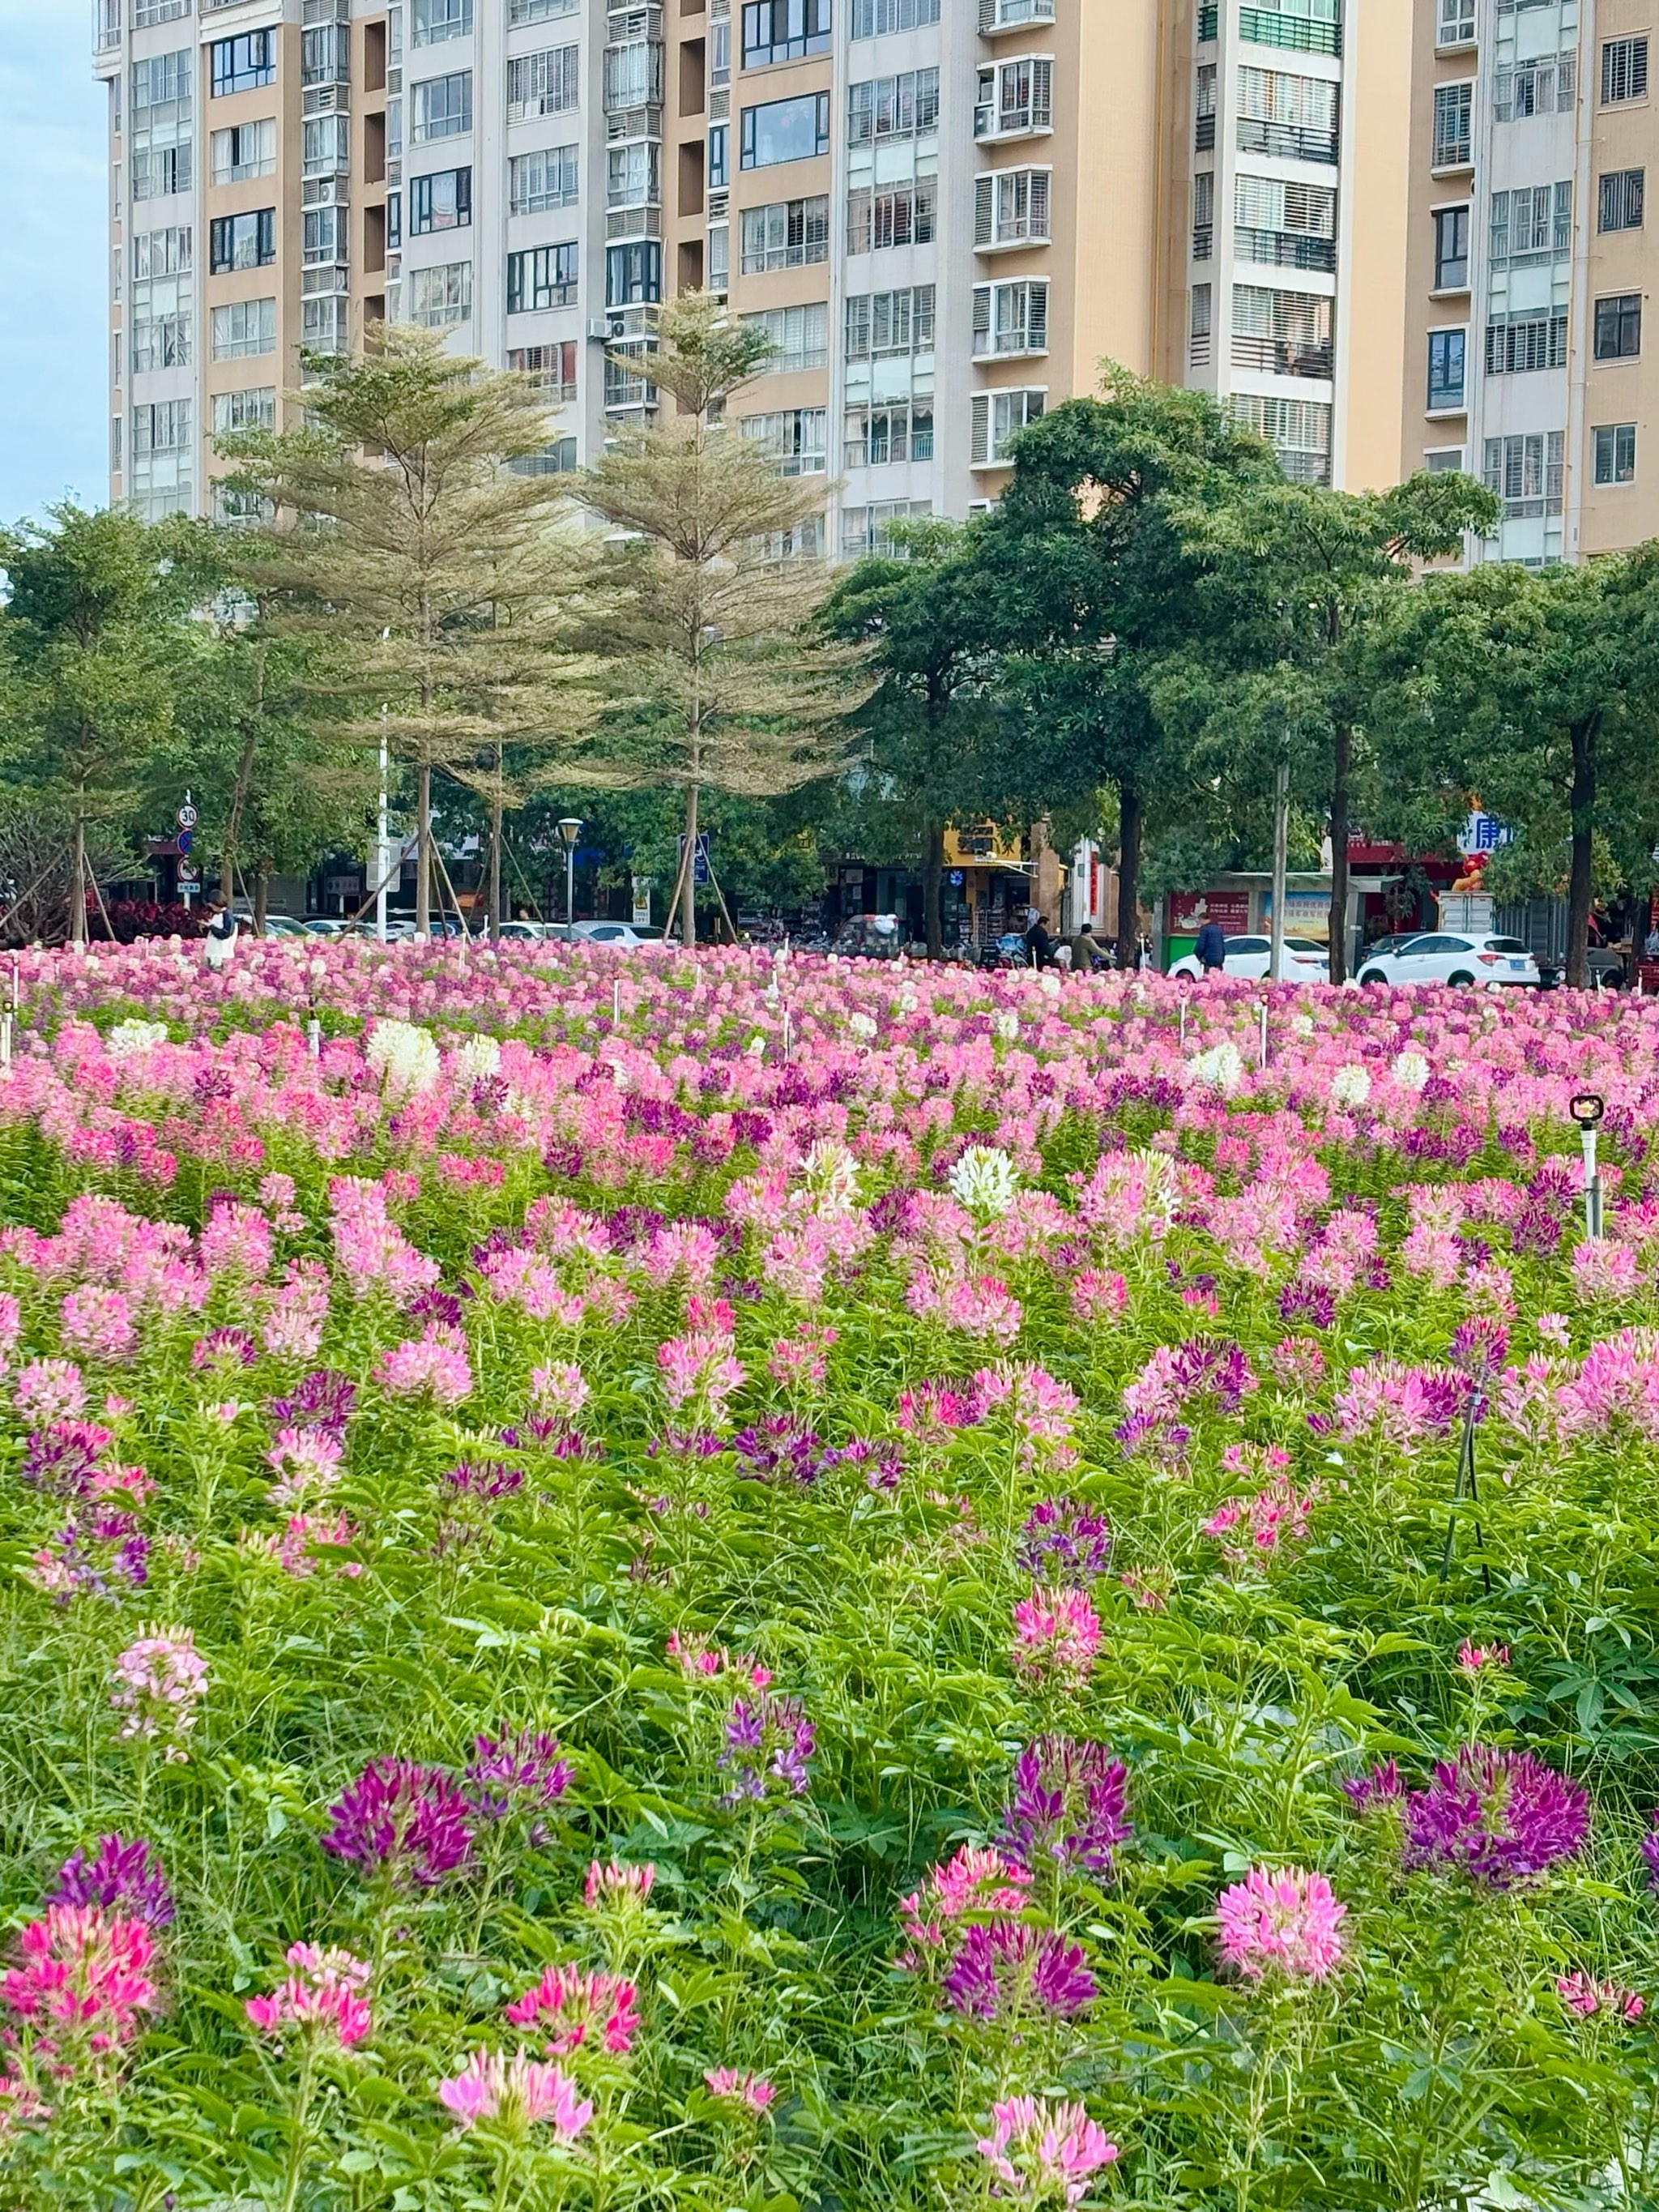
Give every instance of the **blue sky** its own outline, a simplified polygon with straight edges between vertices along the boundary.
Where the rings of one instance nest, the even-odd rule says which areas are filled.
[[[8,210],[0,234],[0,520],[12,521],[72,492],[91,505],[107,496],[106,219],[105,185],[106,91],[91,77],[91,9],[86,0],[0,0],[0,205]]]

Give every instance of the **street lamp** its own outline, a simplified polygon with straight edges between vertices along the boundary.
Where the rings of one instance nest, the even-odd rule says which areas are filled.
[[[567,902],[567,939],[574,936],[574,868],[575,850],[583,824],[579,817],[563,817],[557,823],[557,830],[565,851]]]
[[[1583,1093],[1574,1096],[1569,1103],[1569,1114],[1579,1130],[1584,1164],[1584,1199],[1587,1236],[1595,1240],[1602,1235],[1602,1188],[1597,1168],[1597,1133],[1605,1112],[1605,1101],[1599,1094]]]

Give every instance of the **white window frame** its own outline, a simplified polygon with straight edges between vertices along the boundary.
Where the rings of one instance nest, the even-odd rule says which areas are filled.
[[[1005,387],[973,395],[971,402],[970,468],[976,471],[1009,468],[1014,465],[1006,451],[1010,440],[1046,414],[1048,387]],[[998,402],[1007,403],[1011,417],[1017,400],[1021,420],[1006,422],[1000,432],[997,427]],[[1034,412],[1030,403],[1038,402]]]
[[[1007,168],[978,173],[975,179],[975,250],[980,253],[993,253],[1047,246],[1051,240],[1052,165],[1019,164]],[[1022,179],[1027,209],[1024,230],[1009,226],[1004,199],[1018,199]],[[1021,219],[1015,214],[1011,222],[1016,226]]]
[[[274,295],[215,306],[210,312],[210,357],[214,362],[255,357],[274,353],[276,347],[276,301]]]
[[[471,70],[449,71],[414,82],[410,89],[410,144],[438,143],[444,139],[468,135],[472,127],[475,114]],[[432,94],[440,87],[464,86],[459,110],[452,110],[447,93],[445,111],[438,119],[443,127],[434,130]]]
[[[974,286],[973,359],[982,361],[1044,356],[1049,351],[1048,333],[1049,281],[1046,278],[1034,277],[977,283]],[[1021,310],[1016,320],[1011,311],[1018,301]]]
[[[1467,77],[1435,86],[1431,150],[1431,173],[1437,175],[1459,173],[1473,167],[1474,122],[1475,79]],[[1438,125],[1443,95],[1462,93],[1467,117],[1467,149],[1455,159],[1441,160]]]
[[[1027,137],[1052,136],[1054,126],[1054,85],[1055,58],[1052,53],[1036,52],[1016,55],[979,67],[974,121],[974,137],[981,144],[1006,143]],[[1030,72],[1024,100],[1010,102],[1004,91],[1008,79],[1022,70]]]
[[[1476,0],[1437,0],[1436,48],[1437,52],[1452,51],[1474,44],[1477,39]]]

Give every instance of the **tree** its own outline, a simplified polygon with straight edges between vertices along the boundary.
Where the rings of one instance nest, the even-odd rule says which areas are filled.
[[[922,860],[924,928],[929,958],[943,958],[942,891],[945,829],[953,818],[987,809],[985,757],[997,726],[987,696],[996,669],[976,614],[976,570],[970,532],[940,522],[911,526],[902,556],[866,556],[837,585],[824,609],[824,626],[831,635],[865,643],[881,681],[863,716],[871,775],[879,781],[884,800],[898,808],[920,842]]]
[[[1637,869],[1659,817],[1650,763],[1659,728],[1659,545],[1649,544],[1629,555],[1535,572],[1512,565],[1486,565],[1462,576],[1431,577],[1397,610],[1387,644],[1393,683],[1384,699],[1401,773],[1434,782],[1444,794],[1448,813],[1461,817],[1473,793],[1542,854],[1565,840],[1570,848],[1567,981],[1582,988],[1588,981],[1587,948],[1598,831]]]
[[[1201,562],[1172,514],[1176,499],[1199,508],[1245,483],[1273,480],[1278,466],[1262,441],[1235,425],[1209,396],[1158,386],[1107,363],[1105,398],[1068,401],[1020,434],[1012,447],[1013,473],[1000,502],[975,537],[975,611],[987,645],[1005,655],[1000,691],[1017,717],[1018,775],[1053,799],[1090,793],[1103,784],[1115,792],[1119,813],[1119,959],[1127,966],[1134,957],[1141,846],[1149,810],[1188,787],[1189,767],[1154,713],[1151,686],[1164,660],[1201,631],[1206,612],[1196,592]]]
[[[592,642],[610,655],[617,703],[609,727],[616,769],[637,782],[668,781],[684,795],[684,842],[676,886],[684,943],[696,943],[695,870],[701,792],[708,786],[746,799],[778,795],[835,770],[846,757],[845,718],[865,696],[859,650],[805,632],[829,586],[821,560],[781,557],[781,544],[823,508],[823,487],[783,475],[763,446],[727,423],[731,401],[765,364],[769,346],[709,294],[687,293],[660,308],[648,374],[678,410],[619,434],[581,481],[580,495],[595,516],[626,535],[614,545],[610,571],[619,596]],[[617,356],[634,373],[638,360]]]
[[[133,829],[149,770],[174,722],[186,616],[202,585],[201,534],[187,523],[149,525],[113,509],[92,513],[66,503],[51,509],[48,526],[24,523],[0,535],[0,562],[8,574],[9,594],[3,621],[19,771],[35,799],[62,806],[69,843],[69,927],[73,942],[86,941],[88,834],[118,849]]]
[[[470,766],[507,742],[566,750],[586,724],[580,663],[567,650],[571,597],[592,579],[578,532],[555,527],[568,480],[521,469],[544,453],[550,431],[544,401],[534,380],[446,353],[431,334],[399,327],[386,331],[374,351],[359,357],[307,356],[307,427],[285,433],[246,432],[221,443],[237,465],[232,485],[245,496],[266,501],[274,520],[237,538],[236,568],[277,630],[313,642],[313,718],[317,726],[361,747],[386,745],[415,769],[417,789],[416,930],[430,928],[433,769]]]
[[[1495,526],[1498,506],[1490,492],[1461,472],[1420,473],[1384,493],[1352,494],[1282,480],[1240,483],[1227,498],[1179,496],[1170,515],[1203,570],[1200,599],[1209,617],[1203,641],[1190,647],[1176,726],[1189,743],[1208,739],[1222,757],[1265,765],[1274,758],[1322,753],[1332,859],[1329,936],[1332,981],[1346,979],[1347,852],[1357,746],[1364,746],[1372,676],[1367,647],[1396,594],[1411,584],[1416,563],[1455,553],[1469,530],[1483,535]],[[1177,693],[1165,691],[1165,714]]]

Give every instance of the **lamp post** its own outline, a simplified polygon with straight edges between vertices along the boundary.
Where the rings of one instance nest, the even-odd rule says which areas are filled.
[[[574,936],[574,870],[575,849],[583,825],[580,817],[563,817],[557,823],[558,834],[564,848],[567,896],[566,931],[568,941]]]
[[[1579,1130],[1584,1164],[1584,1198],[1586,1233],[1590,1239],[1599,1238],[1602,1233],[1602,1188],[1597,1168],[1597,1132],[1605,1111],[1605,1102],[1600,1095],[1585,1093],[1574,1096],[1568,1105],[1571,1115]]]

